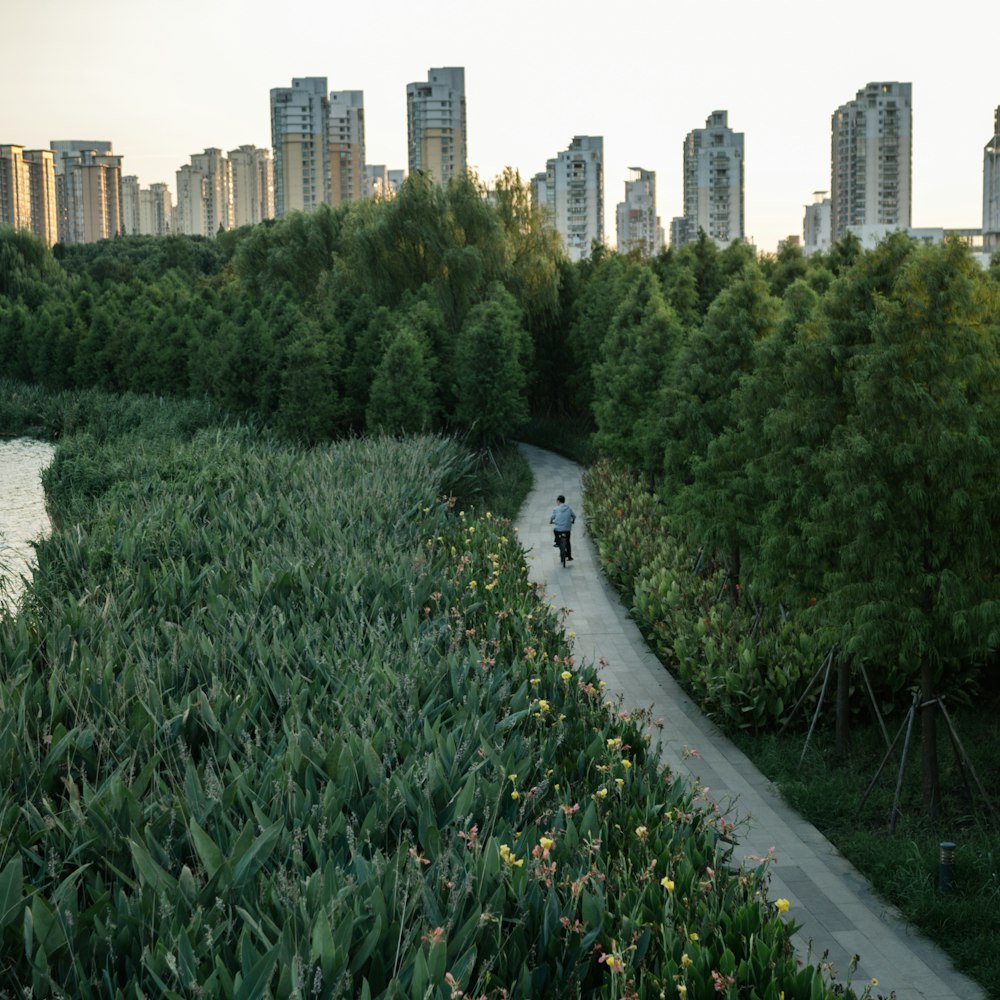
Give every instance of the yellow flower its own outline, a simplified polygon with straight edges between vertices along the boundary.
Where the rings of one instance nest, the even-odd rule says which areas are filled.
[[[540,678],[538,677],[533,677],[530,679],[530,683],[534,686],[540,684]]]
[[[486,519],[488,520],[492,519],[492,515],[491,512],[487,511],[485,515]]]
[[[664,877],[661,881],[661,885],[670,893],[674,892],[675,886],[674,881],[668,877]]]
[[[623,767],[627,770],[632,767],[632,762],[628,759],[623,759],[621,763]]]
[[[607,741],[607,745],[609,749],[614,749],[620,746],[622,742],[620,738],[609,738]]]
[[[638,826],[635,831],[637,837],[641,840],[647,839],[648,831],[646,826]]]
[[[784,914],[789,910],[790,904],[788,899],[780,898],[775,901],[775,907],[778,912]]]
[[[695,932],[691,932],[689,935],[689,940],[692,942],[697,942],[699,939],[699,935]]]
[[[681,960],[681,964],[682,968],[686,969],[692,965],[693,961],[687,953],[683,953]]]
[[[870,981],[870,985],[874,987],[878,985],[878,979],[873,977]]]
[[[568,670],[562,672],[561,677],[564,681],[568,682],[572,677],[572,673]]]
[[[544,836],[540,838],[540,844],[543,850],[550,850],[554,845],[554,840],[548,837]]]
[[[512,800],[516,801],[520,798],[520,794],[517,790],[513,790],[510,796]]]
[[[619,788],[623,786],[624,784],[624,779],[623,779],[619,777],[615,779],[616,783]]]
[[[468,589],[472,590],[476,589],[477,585],[477,581],[473,580],[471,581],[470,581],[468,585]]]
[[[686,997],[687,993],[687,988],[685,984],[681,983],[677,987],[679,997]]]
[[[576,635],[575,631],[570,631],[567,633],[568,637],[568,638],[572,639],[576,637]]]
[[[544,712],[549,710],[550,707],[549,702],[541,698],[538,703],[540,711]]]
[[[505,864],[515,867],[523,867],[524,859],[517,859],[507,844],[501,844],[499,850],[502,859]]]
[[[515,773],[510,773],[508,776],[508,780],[512,781],[512,782],[517,780],[517,774]]]
[[[602,798],[606,797],[608,793],[607,788],[601,788],[596,792],[597,797]]]

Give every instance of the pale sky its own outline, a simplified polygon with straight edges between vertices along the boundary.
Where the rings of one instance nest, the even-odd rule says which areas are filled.
[[[982,223],[982,155],[1000,99],[1000,5],[993,0],[957,0],[935,6],[906,0],[846,0],[821,4],[798,0],[715,0],[711,2],[523,0],[423,0],[263,2],[259,0],[0,0],[0,142],[39,148],[61,139],[108,140],[143,187],[165,180],[176,197],[176,169],[207,147],[270,146],[269,90],[290,85],[293,77],[326,76],[330,90],[364,90],[367,161],[406,169],[406,84],[425,79],[430,67],[465,67],[469,163],[488,182],[509,164],[527,180],[578,134],[605,137],[605,229],[609,245],[615,244],[615,211],[631,166],[657,171],[657,210],[665,229],[682,208],[681,166],[683,137],[717,109],[728,111],[730,127],[745,134],[746,234],[763,250],[773,251],[781,238],[802,232],[803,206],[830,184],[830,116],[869,81],[904,81],[913,83],[913,226],[978,228]]]

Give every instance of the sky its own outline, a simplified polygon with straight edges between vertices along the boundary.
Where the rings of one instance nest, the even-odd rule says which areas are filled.
[[[728,110],[730,127],[745,134],[745,234],[763,251],[774,251],[780,239],[802,232],[803,207],[830,184],[830,114],[871,81],[905,81],[913,84],[913,226],[977,229],[982,223],[982,156],[1000,100],[1000,68],[994,49],[1000,34],[1000,5],[993,0],[955,0],[943,5],[918,5],[909,0],[841,0],[833,4],[778,0],[692,2],[565,0],[433,0],[265,2],[258,0],[0,0],[0,141],[38,149],[62,139],[108,140],[143,187],[165,181],[176,197],[175,171],[207,147],[270,146],[269,89],[290,86],[293,77],[326,76],[330,90],[364,90],[367,162],[406,169],[406,84],[426,80],[430,67],[465,67],[469,164],[487,183],[509,164],[527,181],[578,134],[605,137],[605,236],[614,245],[615,205],[622,200],[630,166],[657,172],[657,211],[669,236],[670,219],[682,212],[682,143],[714,110]]]

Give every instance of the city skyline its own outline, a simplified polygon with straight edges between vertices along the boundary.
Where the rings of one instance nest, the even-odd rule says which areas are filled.
[[[326,76],[331,90],[364,90],[367,160],[396,169],[407,164],[406,87],[436,65],[465,67],[469,165],[487,183],[509,164],[528,182],[575,134],[604,137],[605,239],[614,246],[613,207],[623,199],[630,166],[638,163],[657,174],[657,214],[667,221],[683,210],[682,152],[684,137],[721,108],[746,140],[746,237],[767,252],[787,235],[801,235],[804,210],[814,191],[830,189],[830,115],[870,81],[899,81],[913,84],[913,164],[912,225],[974,228],[982,225],[982,162],[1000,97],[1000,82],[969,36],[993,37],[1000,15],[962,0],[933,28],[897,0],[876,8],[849,0],[833,15],[807,12],[785,0],[769,0],[753,9],[726,0],[713,7],[711,25],[693,9],[669,11],[645,1],[619,11],[596,4],[559,2],[540,8],[515,1],[501,11],[443,0],[430,17],[417,18],[398,0],[384,0],[374,16],[359,9],[309,5],[277,20],[270,5],[231,0],[209,5],[177,0],[167,19],[153,4],[98,0],[83,8],[58,0],[42,9],[23,0],[6,0],[3,19],[12,50],[0,67],[0,141],[45,149],[52,140],[94,138],[111,141],[126,174],[136,174],[143,187],[166,181],[176,197],[176,170],[202,149],[270,145],[269,92],[296,77]],[[197,23],[199,38],[212,39],[201,58],[191,58],[191,25]],[[103,35],[113,23],[113,45]]]

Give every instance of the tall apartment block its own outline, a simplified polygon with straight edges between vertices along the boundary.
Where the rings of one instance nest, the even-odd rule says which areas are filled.
[[[136,235],[141,233],[140,222],[140,186],[138,177],[134,175],[127,175],[121,178],[121,232],[125,235]]]
[[[293,78],[291,87],[271,89],[270,94],[272,146],[274,155],[275,211],[277,217],[282,218],[296,210],[311,211],[329,200],[329,100],[326,77]]]
[[[87,140],[51,141],[50,146],[55,153],[54,164],[56,187],[58,239],[65,244],[94,242],[118,235],[121,231],[121,156],[114,155],[111,142]]]
[[[803,223],[803,252],[806,256],[816,252],[824,252],[831,247],[831,199],[826,191],[816,191],[813,195],[814,200],[812,204],[806,206]]]
[[[234,228],[233,189],[231,164],[220,148],[207,148],[203,153],[191,155],[191,164],[182,166],[177,172],[177,209],[175,219],[178,232],[188,235],[215,236],[220,229],[227,230]]]
[[[993,136],[984,149],[983,174],[983,214],[982,231],[984,252],[991,253],[1000,249],[1000,106],[995,111]]]
[[[328,123],[329,145],[328,153],[329,171],[329,202],[334,205],[359,200],[365,196],[365,136],[363,91],[332,91],[329,95],[329,118]]]
[[[380,199],[388,199],[398,194],[407,174],[405,170],[389,170],[385,164],[365,164],[365,171],[366,181],[365,196]]]
[[[58,239],[54,153],[50,150],[26,150],[20,145],[0,145],[0,224],[31,231],[51,247]]]
[[[461,176],[467,169],[466,101],[464,68],[460,67],[430,68],[427,81],[408,84],[406,89],[408,141],[408,165],[410,173],[422,171],[432,175],[439,184],[446,185],[452,177]]]
[[[838,108],[831,117],[831,238],[836,242],[852,227],[862,227],[870,235],[910,228],[911,222],[912,157],[912,84],[897,82],[873,82],[857,92],[855,99]]]
[[[695,129],[685,137],[683,149],[683,224],[672,224],[672,241],[689,242],[697,240],[700,229],[721,246],[727,246],[731,241],[744,238],[745,165],[744,134],[735,132],[728,126],[728,111],[716,110],[707,118],[705,129]]]
[[[242,145],[237,149],[229,151],[228,158],[231,169],[234,225],[238,227],[256,224],[275,216],[274,166],[270,150],[250,145]]]
[[[625,201],[617,204],[617,244],[619,252],[624,253],[635,251],[646,257],[654,256],[663,247],[664,235],[660,220],[656,213],[656,172],[637,167],[630,167],[631,177],[625,183]]]
[[[140,232],[145,235],[162,236],[174,233],[173,208],[170,192],[167,183],[153,183],[148,189],[141,189],[139,193]]]
[[[576,262],[589,257],[593,242],[604,243],[603,136],[575,136],[568,148],[547,161],[545,172],[535,175],[532,182],[533,201],[543,213],[547,225],[555,229],[562,237],[569,257]]]

